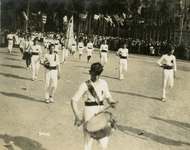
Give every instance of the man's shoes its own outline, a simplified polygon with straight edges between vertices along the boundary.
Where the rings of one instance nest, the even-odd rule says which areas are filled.
[[[166,102],[166,98],[162,98],[161,100],[162,102]]]
[[[51,96],[50,101],[52,104],[54,101],[54,100]]]
[[[48,99],[46,99],[45,103],[50,103],[50,100]]]

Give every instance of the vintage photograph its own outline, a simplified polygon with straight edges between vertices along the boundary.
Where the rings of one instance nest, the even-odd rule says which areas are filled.
[[[190,0],[0,0],[0,115],[0,150],[190,150],[190,20]]]

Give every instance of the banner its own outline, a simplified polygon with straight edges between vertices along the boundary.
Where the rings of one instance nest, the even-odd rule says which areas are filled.
[[[73,25],[73,15],[69,21],[66,35],[66,44],[65,45],[66,49],[69,49],[74,41]]]
[[[121,20],[120,19],[118,15],[113,15],[114,18],[117,22]]]

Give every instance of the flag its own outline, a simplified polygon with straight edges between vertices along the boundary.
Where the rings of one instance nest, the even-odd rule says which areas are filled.
[[[137,12],[138,14],[143,16],[144,10],[145,6],[146,7],[142,2],[141,4],[138,8]]]
[[[25,12],[23,10],[23,15],[26,21],[27,19],[28,21],[28,18]]]
[[[79,17],[83,20],[85,20],[87,18],[88,12],[83,12],[85,13],[79,13]]]
[[[69,22],[68,21],[68,19],[66,15],[63,17],[63,23]]]
[[[42,20],[45,25],[47,19],[47,15],[42,15]]]
[[[120,19],[118,15],[113,15],[114,18],[117,22],[121,20]]]
[[[123,24],[124,20],[124,19],[120,17],[120,20],[119,21],[122,26],[125,25]]]
[[[73,26],[73,15],[69,21],[66,35],[66,46],[65,44],[66,49],[69,49],[71,46],[74,40]]]
[[[94,14],[94,19],[97,20],[99,19],[99,15]]]

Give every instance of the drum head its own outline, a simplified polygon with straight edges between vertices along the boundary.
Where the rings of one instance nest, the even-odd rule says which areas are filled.
[[[87,120],[86,126],[86,130],[90,132],[95,132],[100,130],[107,126],[108,122],[112,121],[111,120],[111,114],[107,112],[103,112],[99,114],[94,116],[95,117],[92,117],[88,122]]]

